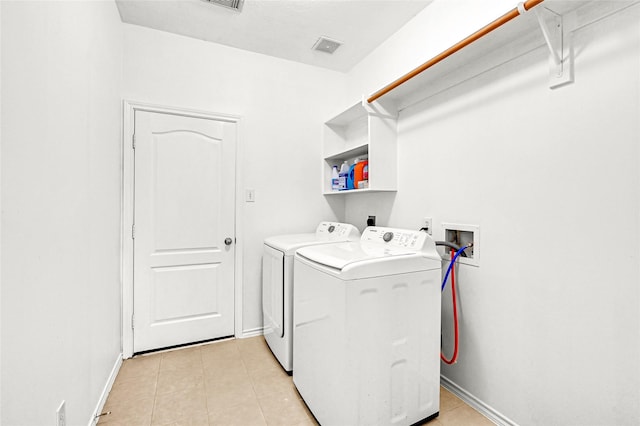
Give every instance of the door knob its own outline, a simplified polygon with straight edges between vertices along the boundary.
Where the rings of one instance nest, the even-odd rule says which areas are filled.
[[[232,244],[233,240],[229,237],[227,237],[224,241],[225,245],[227,245],[228,246]]]

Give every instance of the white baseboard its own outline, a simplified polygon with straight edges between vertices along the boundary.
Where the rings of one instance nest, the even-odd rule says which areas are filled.
[[[517,424],[476,397],[455,383],[444,376],[441,375],[441,385],[446,389],[462,400],[467,404],[479,412],[497,425],[502,426],[517,426]]]
[[[242,335],[240,336],[235,336],[238,338],[248,338],[263,335],[263,327],[259,327],[247,330],[243,330]]]
[[[119,371],[122,365],[123,361],[123,353],[118,354],[118,355],[109,377],[98,402],[95,410],[90,420],[89,421],[88,426],[95,426],[98,420],[98,415],[101,414],[109,394]]]

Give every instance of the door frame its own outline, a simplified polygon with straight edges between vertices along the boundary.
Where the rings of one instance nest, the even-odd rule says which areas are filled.
[[[212,119],[236,124],[235,169],[235,197],[234,210],[235,232],[234,281],[234,334],[237,338],[242,337],[242,296],[243,292],[242,265],[243,238],[242,231],[242,197],[241,190],[242,186],[239,156],[241,152],[241,120],[240,116],[138,102],[124,99],[123,104],[123,123],[121,147],[122,161],[121,208],[121,321],[122,328],[121,341],[121,350],[124,359],[131,358],[133,354],[133,265],[134,256],[132,232],[134,214],[134,158],[133,153],[134,115],[136,111],[141,111],[173,114],[190,117]]]

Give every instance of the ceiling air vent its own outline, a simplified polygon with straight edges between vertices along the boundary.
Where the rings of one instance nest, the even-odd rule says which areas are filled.
[[[321,51],[326,53],[333,54],[342,44],[342,42],[337,41],[324,36],[321,36],[316,42],[312,48],[314,50]]]
[[[224,7],[230,9],[240,12],[241,11],[244,0],[202,0],[208,3],[219,5]]]

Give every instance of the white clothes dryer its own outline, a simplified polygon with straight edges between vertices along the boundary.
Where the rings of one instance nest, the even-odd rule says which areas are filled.
[[[361,234],[357,228],[349,224],[330,222],[321,222],[317,227],[315,233],[285,235],[268,237],[264,240],[262,281],[263,287],[262,301],[264,337],[273,354],[285,370],[290,374],[293,368],[293,293],[294,289],[293,276],[293,270],[294,266],[293,257],[297,249],[307,246],[357,240]]]
[[[296,285],[294,296],[294,384],[317,420],[323,425],[410,425],[439,416],[440,366],[441,259],[430,236],[425,232],[368,226],[363,232],[360,241],[302,248],[295,255],[294,278]]]

